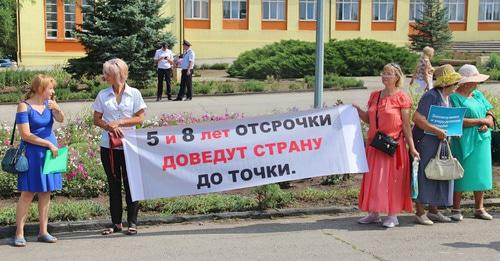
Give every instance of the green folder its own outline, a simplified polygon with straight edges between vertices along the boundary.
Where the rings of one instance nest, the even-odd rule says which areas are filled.
[[[68,163],[68,147],[62,147],[64,148],[59,148],[58,155],[55,159],[54,157],[53,159],[51,150],[47,150],[46,153],[44,165],[43,170],[43,174],[48,174],[65,172],[67,171]]]

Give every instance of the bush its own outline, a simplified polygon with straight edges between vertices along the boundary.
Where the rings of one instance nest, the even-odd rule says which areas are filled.
[[[0,172],[0,198],[10,198],[15,196],[17,191],[17,177],[18,176],[1,171]]]
[[[193,82],[193,92],[196,94],[209,94],[212,90],[217,89],[217,87],[218,83],[214,81],[197,81]]]
[[[242,92],[263,92],[265,89],[265,84],[262,82],[254,80],[250,80],[243,83],[239,86],[239,90]]]
[[[391,62],[395,62],[401,65],[402,69],[407,73],[411,72],[415,67],[418,56],[407,49],[403,47],[398,47],[389,43],[366,39],[352,39],[339,41],[333,40],[325,44],[325,74],[334,74],[346,76],[369,76],[378,75],[384,65]],[[284,78],[300,78],[305,76],[314,74],[315,56],[315,48],[314,43],[295,40],[285,40],[283,41],[242,53],[228,70],[229,74],[234,77],[238,77],[258,79],[264,79],[268,76],[272,76],[277,79]]]
[[[289,90],[293,90],[293,91],[302,89],[303,87],[299,84],[295,83],[291,83],[289,86]]]
[[[495,70],[500,71],[500,53],[492,53],[488,62],[486,65],[486,67],[490,70]]]
[[[500,80],[500,69],[493,69],[495,70],[490,70],[486,73],[491,76],[490,77],[489,79],[492,80]]]
[[[280,188],[278,184],[269,184],[271,185],[266,185],[258,187],[253,190],[256,195],[257,202],[259,210],[264,210],[270,208],[280,208],[284,207],[292,201],[292,194],[284,191]]]
[[[199,66],[195,65],[195,70],[197,69],[206,70],[204,69],[219,70],[225,70],[229,68],[229,64],[227,63],[217,63],[213,64],[210,64],[212,65],[206,64],[202,64]]]
[[[354,78],[348,77],[343,77],[332,74],[328,74],[330,75],[325,75],[324,78],[323,87],[327,89],[329,88],[340,89],[347,89],[355,87],[362,87],[364,86],[364,82],[362,80],[358,80]],[[308,88],[314,88],[315,84],[315,77],[313,76],[306,76],[305,79]]]
[[[227,83],[223,83],[217,87],[217,92],[220,93],[234,93],[235,91],[235,87],[231,84]]]

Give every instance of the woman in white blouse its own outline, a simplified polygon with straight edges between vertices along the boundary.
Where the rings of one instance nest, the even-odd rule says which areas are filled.
[[[146,106],[141,94],[138,90],[127,85],[126,81],[128,77],[128,66],[123,60],[116,58],[104,63],[103,68],[104,79],[112,86],[100,91],[92,107],[94,111],[93,119],[94,125],[103,129],[101,140],[101,160],[106,173],[109,187],[109,195],[110,209],[113,226],[103,231],[102,235],[109,235],[113,233],[122,231],[122,214],[123,210],[122,203],[122,180],[126,192],[128,235],[133,235],[137,234],[137,229],[138,201],[132,202],[127,176],[123,147],[110,148],[110,133],[114,133],[117,137],[123,137],[122,129],[133,128],[137,125],[143,123],[145,110]]]

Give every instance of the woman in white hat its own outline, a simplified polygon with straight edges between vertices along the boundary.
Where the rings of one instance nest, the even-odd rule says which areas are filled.
[[[480,74],[475,66],[466,64],[460,68],[459,72],[463,77],[458,88],[455,93],[450,95],[451,102],[454,107],[466,107],[467,109],[463,125],[463,135],[459,138],[454,138],[451,145],[453,154],[460,162],[464,169],[464,178],[455,180],[454,189],[454,198],[452,214],[451,218],[458,221],[463,219],[460,209],[460,205],[462,192],[473,191],[475,200],[475,209],[474,216],[480,219],[491,220],[492,216],[486,212],[483,205],[484,197],[484,191],[492,189],[492,171],[491,148],[491,131],[488,129],[493,127],[493,117],[491,112],[492,106],[477,88],[478,84],[488,79],[488,75]]]

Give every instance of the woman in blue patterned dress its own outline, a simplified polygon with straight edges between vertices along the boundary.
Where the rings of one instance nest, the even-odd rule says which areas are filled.
[[[26,241],[24,237],[24,227],[29,207],[36,193],[38,197],[39,227],[38,242],[54,243],[58,240],[48,233],[47,229],[50,200],[50,192],[62,189],[62,179],[59,173],[46,175],[42,174],[43,166],[47,149],[50,149],[55,158],[58,154],[58,146],[56,138],[52,130],[54,119],[59,122],[63,122],[64,118],[64,114],[56,102],[50,98],[54,95],[55,80],[48,76],[42,75],[38,75],[32,80],[31,88],[24,101],[18,104],[16,116],[16,123],[22,140],[20,146],[26,146],[25,152],[29,165],[29,170],[18,175],[18,189],[21,193],[17,206],[16,213],[16,232],[13,245],[22,247],[26,245]]]

